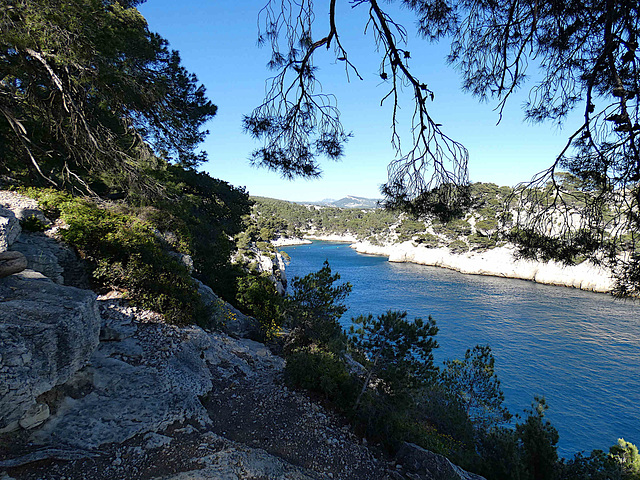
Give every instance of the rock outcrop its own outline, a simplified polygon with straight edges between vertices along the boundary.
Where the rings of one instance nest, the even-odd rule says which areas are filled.
[[[203,324],[218,328],[235,337],[240,338],[252,337],[256,335],[260,327],[257,320],[249,316],[245,315],[230,304],[224,301],[213,292],[211,288],[196,279],[195,282],[202,300],[204,304],[210,312],[210,318]]]
[[[0,252],[4,252],[8,250],[11,245],[17,238],[20,234],[22,230],[18,219],[12,211],[6,208],[0,207]]]
[[[567,266],[551,261],[546,263],[515,258],[513,247],[505,246],[479,252],[470,252],[462,254],[454,254],[447,248],[430,248],[414,245],[410,242],[381,246],[373,245],[367,242],[360,242],[351,246],[359,253],[387,256],[390,262],[406,262],[446,268],[466,274],[486,275],[535,281],[539,283],[577,288],[590,291],[606,293],[613,289],[614,283],[611,272],[586,261],[578,265]]]
[[[60,284],[64,284],[64,269],[60,264],[59,258],[66,254],[65,248],[53,239],[48,237],[41,233],[27,233],[23,232],[12,245],[12,250],[22,253],[26,258],[28,263],[27,268],[41,273],[56,283]],[[67,253],[74,255],[70,251]]]
[[[288,463],[277,457],[269,454],[263,450],[246,447],[231,443],[225,448],[197,460],[198,465],[197,469],[163,477],[155,480],[226,480],[249,479],[289,480],[320,480],[330,478]]]
[[[121,443],[138,434],[161,431],[176,422],[190,420],[204,426],[208,421],[208,416],[199,399],[213,388],[214,379],[223,379],[240,371],[247,375],[252,375],[265,365],[248,365],[244,357],[253,357],[257,350],[265,352],[263,356],[255,355],[266,364],[282,361],[271,356],[263,345],[249,340],[233,340],[222,334],[209,334],[198,327],[177,327],[165,324],[158,315],[121,304],[119,300],[106,300],[99,302],[103,321],[101,332],[103,340],[91,357],[87,366],[77,376],[91,379],[89,392],[78,398],[65,398],[56,408],[56,412],[47,423],[34,437],[41,444],[64,445],[83,450],[91,450],[108,443]]]
[[[31,198],[10,191],[0,190],[0,206],[13,212],[19,222],[32,217],[36,218],[45,225],[49,225],[50,221],[48,220],[40,209],[37,201]]]
[[[0,252],[0,278],[2,278],[22,271],[27,268],[28,262],[26,258],[22,253],[14,251],[7,251],[3,252]]]
[[[29,270],[0,279],[0,297],[2,304],[0,311],[0,433],[15,430],[20,426],[27,428],[32,427],[47,416],[47,408],[38,400],[40,396],[55,387],[68,381],[88,360],[98,343],[100,320],[96,302],[96,295],[90,291],[57,285],[43,275]]]
[[[417,445],[405,442],[400,448],[395,458],[402,466],[405,471],[411,472],[411,478],[415,480],[486,480],[479,475],[468,472],[453,464],[444,456],[426,450]]]

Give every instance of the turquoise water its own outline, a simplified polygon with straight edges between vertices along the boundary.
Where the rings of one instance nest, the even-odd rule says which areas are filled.
[[[440,346],[435,353],[437,364],[448,358],[462,358],[467,349],[479,344],[491,346],[509,409],[513,413],[520,413],[531,404],[534,395],[544,395],[550,407],[548,417],[560,433],[559,453],[568,457],[581,450],[607,449],[621,437],[640,446],[640,302],[616,300],[607,295],[591,293],[569,288],[549,286],[526,281],[460,274],[449,270],[418,265],[388,263],[386,258],[358,254],[346,244],[315,242],[309,245],[282,248],[292,257],[286,271],[289,279],[319,270],[325,259],[329,260],[333,272],[339,272],[342,280],[354,284],[347,302],[349,309],[342,320],[347,324],[353,316],[366,313],[379,314],[391,309],[406,310],[411,318],[432,316],[440,329],[437,338]]]

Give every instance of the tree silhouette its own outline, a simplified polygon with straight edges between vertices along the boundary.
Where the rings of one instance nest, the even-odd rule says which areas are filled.
[[[525,118],[533,122],[551,121],[561,126],[571,111],[581,110],[584,120],[548,168],[518,189],[514,224],[524,255],[573,261],[582,256],[606,264],[618,274],[618,294],[638,294],[640,282],[640,255],[635,251],[640,224],[640,157],[637,137],[640,130],[638,99],[640,88],[637,53],[639,24],[637,0],[578,0],[573,2],[529,0],[486,1],[470,0],[396,0],[415,15],[420,33],[427,41],[450,41],[449,63],[462,75],[463,89],[482,100],[495,100],[499,116],[514,92],[529,85],[529,98],[524,107]],[[273,53],[269,66],[277,72],[268,82],[266,101],[245,118],[245,129],[265,144],[253,154],[253,162],[281,172],[285,177],[320,175],[318,156],[339,159],[349,136],[340,122],[336,98],[321,91],[313,56],[319,48],[333,49],[336,61],[344,63],[346,74],[360,78],[356,63],[341,40],[335,0],[328,1],[329,29],[317,37],[311,33],[318,8],[312,0],[269,0],[260,13],[260,42],[270,44]],[[444,133],[439,123],[429,114],[428,105],[434,96],[424,79],[417,78],[409,67],[410,52],[406,49],[407,31],[382,8],[379,0],[351,0],[352,15],[363,15],[380,54],[379,76],[390,88],[382,100],[392,102],[392,141],[397,154],[388,167],[388,181],[381,187],[388,206],[418,215],[433,214],[446,218],[465,209],[469,198],[466,149]],[[410,90],[414,108],[411,124],[402,131],[398,116],[402,88]],[[561,169],[573,173],[579,182],[581,202],[575,202],[576,193],[557,177]],[[400,149],[400,137],[409,135],[412,145],[406,150]]]

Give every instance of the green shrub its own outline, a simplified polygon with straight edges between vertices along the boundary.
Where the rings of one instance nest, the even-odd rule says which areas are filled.
[[[38,200],[40,204],[50,215],[61,218],[69,227],[60,230],[61,238],[76,249],[82,258],[86,260],[93,269],[93,283],[97,290],[104,291],[114,288],[125,292],[132,303],[164,314],[168,321],[181,324],[192,323],[205,318],[207,313],[202,303],[195,284],[186,267],[169,254],[151,226],[134,216],[99,207],[89,200],[75,198],[68,194],[50,189],[42,190],[31,189],[25,192]]]
[[[489,232],[497,230],[499,225],[497,219],[494,217],[490,217],[482,220],[476,221],[475,228],[482,231],[486,234],[490,233]]]
[[[469,251],[469,247],[467,243],[465,241],[461,240],[456,240],[452,242],[451,242],[448,246],[452,253],[465,253]]]
[[[497,243],[496,239],[484,236],[477,234],[473,234],[468,237],[469,243],[475,248],[486,249],[490,249],[495,247]]]
[[[350,283],[336,284],[340,277],[339,273],[333,274],[327,260],[318,272],[311,273],[302,278],[296,277],[291,281],[292,293],[287,299],[286,305],[291,332],[289,336],[287,349],[291,351],[298,349],[315,345],[337,353],[345,350],[346,342],[346,337],[338,321],[347,308],[343,302],[349,294],[352,287]]]
[[[25,219],[20,222],[20,224],[23,230],[29,232],[43,232],[47,229],[47,225],[44,222],[34,215],[31,215]]]
[[[467,221],[460,219],[455,219],[446,223],[445,229],[444,233],[449,237],[453,239],[462,236],[470,235],[472,231],[472,227]]]
[[[250,274],[238,279],[238,293],[236,299],[239,307],[246,313],[254,317],[259,321],[264,338],[268,340],[274,337],[279,333],[283,323],[284,317],[284,299],[278,293],[273,282],[269,278],[266,274],[258,275],[254,274]]]
[[[424,245],[431,248],[435,248],[439,246],[441,242],[439,237],[428,233],[424,233],[414,238],[414,241],[418,244]]]
[[[331,401],[341,408],[348,408],[355,399],[358,387],[346,368],[345,363],[340,357],[333,353],[320,349],[313,349],[308,348],[298,350],[288,356],[285,368],[285,379],[288,385],[298,388],[302,388],[321,395],[326,399]]]

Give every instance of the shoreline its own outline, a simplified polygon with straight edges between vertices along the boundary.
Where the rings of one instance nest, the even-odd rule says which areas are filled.
[[[353,244],[358,242],[358,240],[355,236],[351,235],[335,234],[325,235],[305,234],[303,238],[309,240],[325,241],[339,243],[348,243]]]
[[[304,239],[348,243],[357,253],[387,257],[389,262],[400,263],[411,263],[449,269],[465,274],[491,276],[532,281],[536,283],[575,288],[598,293],[611,293],[614,287],[614,282],[611,272],[588,261],[575,265],[567,266],[555,261],[543,262],[514,258],[515,247],[510,245],[498,247],[480,252],[469,252],[461,254],[452,253],[447,247],[433,248],[413,245],[410,241],[397,244],[383,245],[374,245],[369,242],[357,241],[353,235],[305,235]]]
[[[298,238],[283,238],[281,237],[276,240],[272,240],[271,243],[274,247],[281,247],[301,245],[309,244],[313,243],[309,240]]]

